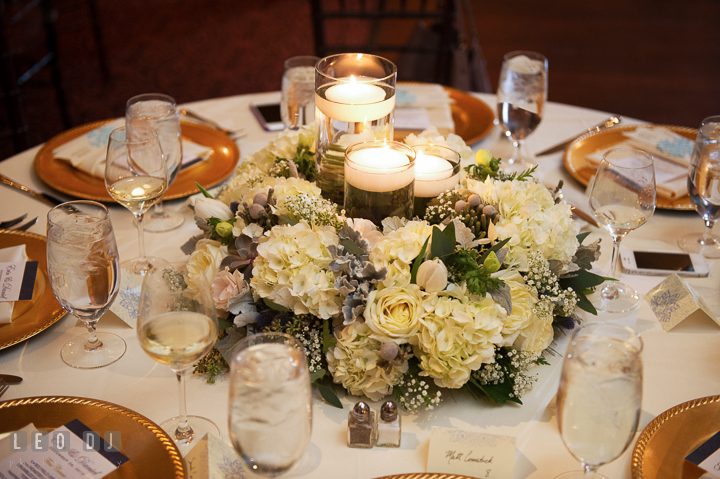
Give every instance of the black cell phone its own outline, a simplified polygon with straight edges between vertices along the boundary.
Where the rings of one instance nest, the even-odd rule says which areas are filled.
[[[263,128],[268,131],[275,131],[284,129],[281,116],[280,105],[279,103],[256,104],[252,103],[250,107],[255,116]]]

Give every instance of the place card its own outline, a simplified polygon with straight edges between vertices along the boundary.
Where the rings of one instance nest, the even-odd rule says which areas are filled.
[[[14,262],[10,263],[4,262],[0,262],[0,302],[12,302],[20,300],[28,300],[32,299],[37,271],[38,265],[37,261],[29,262]]]
[[[718,432],[688,455],[685,459],[708,472],[715,477],[720,477],[720,432]]]
[[[218,438],[206,434],[200,441],[185,457],[189,479],[224,479],[228,477],[241,478],[245,477],[242,461],[233,448]]]
[[[512,479],[514,475],[514,466],[516,449],[514,437],[473,432],[449,428],[443,428],[433,427],[431,434],[427,469],[428,473],[449,473],[489,479]]]
[[[135,279],[132,275],[126,274],[120,274],[120,280],[119,291],[115,300],[109,309],[130,327],[134,328],[137,322],[139,303],[141,288],[141,283]]]
[[[686,319],[708,317],[720,325],[720,319],[714,316],[710,309],[694,289],[677,275],[674,273],[645,295],[647,301],[664,330],[669,331]]]
[[[424,130],[432,125],[431,124],[428,112],[425,108],[397,108],[395,111],[395,121],[394,128],[400,130]]]

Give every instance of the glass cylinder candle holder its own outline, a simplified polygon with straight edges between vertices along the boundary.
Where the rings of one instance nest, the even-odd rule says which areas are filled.
[[[422,218],[425,214],[429,202],[446,191],[454,189],[460,180],[461,160],[459,153],[445,146],[428,144],[412,146],[416,153],[415,168],[414,207],[414,214]]]
[[[348,218],[364,218],[372,221],[379,226],[384,218],[395,216],[409,218],[413,216],[414,187],[415,179],[415,150],[400,142],[373,140],[353,145],[347,148],[345,155],[344,178],[344,207]]]
[[[318,184],[324,197],[342,206],[344,190],[344,161],[346,148],[353,144],[370,140],[392,140],[393,136],[396,79],[397,69],[393,63],[383,58],[373,55],[355,53],[334,55],[321,59],[315,66],[315,81],[316,163],[318,174]]]

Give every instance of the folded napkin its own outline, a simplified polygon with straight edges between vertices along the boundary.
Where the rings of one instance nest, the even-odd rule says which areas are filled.
[[[399,130],[423,130],[434,125],[442,135],[454,132],[454,122],[452,118],[451,106],[453,102],[448,93],[441,85],[433,84],[426,84],[402,83],[397,86],[396,95],[395,128]]]
[[[28,258],[25,251],[25,244],[22,245],[0,249],[0,263],[15,263],[26,262]],[[0,324],[6,323],[10,323],[12,319],[12,315],[14,307],[14,302],[9,301],[0,302]]]
[[[110,134],[114,129],[125,125],[125,119],[118,119],[110,122],[58,147],[53,150],[53,157],[69,162],[74,167],[94,177],[104,179],[108,140]],[[183,139],[183,155],[181,169],[208,158],[212,152],[208,147]]]

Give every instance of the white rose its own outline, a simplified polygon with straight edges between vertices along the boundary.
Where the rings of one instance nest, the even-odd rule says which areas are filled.
[[[209,286],[219,270],[221,262],[227,254],[226,247],[221,246],[220,242],[206,239],[202,239],[197,242],[195,251],[191,255],[186,268],[187,272],[187,276],[186,280],[189,288],[194,289],[198,289],[199,285],[199,277],[204,276]]]
[[[422,301],[421,293],[417,285],[410,285],[404,288],[394,287],[372,291],[368,297],[364,315],[367,324],[373,332],[394,341],[399,344],[405,343],[418,331]]]
[[[196,200],[194,207],[195,215],[201,219],[206,220],[212,217],[225,221],[233,218],[234,216],[230,208],[225,204],[220,201],[211,198],[201,197]]]

